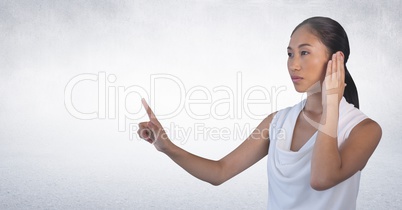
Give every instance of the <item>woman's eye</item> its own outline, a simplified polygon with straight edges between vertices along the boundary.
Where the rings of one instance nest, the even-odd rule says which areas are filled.
[[[310,54],[306,51],[302,51],[301,54],[301,55],[305,55]]]
[[[288,52],[287,55],[288,53],[288,57],[292,57],[293,55],[293,54]]]

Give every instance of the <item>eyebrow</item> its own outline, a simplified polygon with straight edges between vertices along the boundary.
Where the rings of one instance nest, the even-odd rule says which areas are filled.
[[[309,46],[311,47],[313,46],[307,43],[302,43],[304,44],[301,44],[297,47],[300,48],[305,46]],[[292,49],[289,45],[287,48],[288,49]]]

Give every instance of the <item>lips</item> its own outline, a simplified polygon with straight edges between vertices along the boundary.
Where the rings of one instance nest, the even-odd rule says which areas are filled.
[[[303,77],[297,76],[291,76],[291,78],[293,82],[297,82],[303,79]]]

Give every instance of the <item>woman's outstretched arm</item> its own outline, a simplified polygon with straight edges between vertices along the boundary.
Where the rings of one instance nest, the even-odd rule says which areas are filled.
[[[203,158],[188,152],[173,144],[167,136],[163,129],[163,128],[144,99],[142,102],[148,114],[150,121],[140,123],[138,133],[141,137],[154,145],[158,151],[162,152],[169,156],[172,160],[192,175],[199,179],[215,185],[221,184],[249,167],[267,155],[269,143],[269,134],[268,130],[274,114],[271,114],[260,123],[259,125],[247,139],[233,151],[223,158],[217,161]]]

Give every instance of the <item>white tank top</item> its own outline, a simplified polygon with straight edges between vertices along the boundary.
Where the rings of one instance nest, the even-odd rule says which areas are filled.
[[[294,106],[283,109],[277,112],[272,121],[269,130],[270,143],[268,155],[268,209],[273,210],[299,209],[318,210],[326,209],[343,210],[356,209],[356,201],[358,193],[361,172],[359,171],[346,180],[327,190],[319,191],[312,189],[310,185],[311,159],[313,148],[316,138],[317,132],[296,152],[290,150],[291,142],[296,121],[300,112],[304,107],[306,99]],[[353,127],[368,117],[343,98],[340,103],[340,108],[338,130],[338,145],[339,147],[348,137]]]

